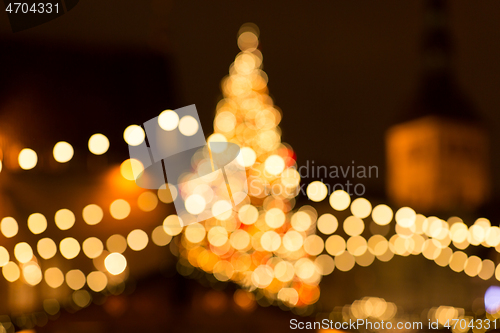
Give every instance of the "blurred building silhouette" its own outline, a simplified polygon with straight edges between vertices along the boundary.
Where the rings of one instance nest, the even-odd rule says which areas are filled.
[[[406,119],[390,128],[386,135],[387,165],[388,174],[387,181],[388,196],[399,206],[407,205],[426,213],[434,213],[454,211],[462,212],[473,211],[485,203],[490,190],[488,139],[484,129],[472,106],[456,84],[451,67],[452,43],[446,23],[445,0],[432,0],[427,3],[422,49],[423,67],[418,90],[408,109]]]

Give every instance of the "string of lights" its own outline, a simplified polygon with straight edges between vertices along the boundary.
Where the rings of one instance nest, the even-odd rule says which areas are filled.
[[[127,235],[113,234],[104,241],[94,236],[86,238],[81,244],[74,237],[66,237],[58,243],[48,237],[39,238],[35,245],[19,240],[11,253],[0,245],[0,264],[4,278],[10,282],[21,280],[33,287],[44,282],[52,289],[60,288],[65,283],[72,292],[72,301],[81,308],[90,304],[92,296],[85,286],[95,294],[125,282],[128,274],[125,250],[143,251],[151,240],[157,247],[175,243],[178,268],[199,269],[213,275],[219,282],[233,281],[245,290],[266,298],[271,303],[297,309],[297,313],[319,301],[321,279],[337,270],[343,272],[350,271],[356,264],[365,268],[378,260],[386,263],[396,256],[421,255],[441,266],[486,280],[494,277],[500,281],[500,266],[491,261],[465,252],[470,245],[500,250],[500,229],[484,218],[477,219],[470,228],[459,217],[452,217],[445,221],[437,217],[418,214],[410,207],[402,207],[396,211],[384,204],[373,205],[367,198],[352,199],[346,191],[338,190],[328,195],[327,186],[318,180],[309,184],[306,191],[310,202],[321,203],[327,199],[333,211],[319,216],[315,208],[309,205],[294,208],[300,182],[293,149],[281,141],[281,113],[268,94],[267,75],[262,69],[263,56],[258,47],[258,29],[254,26],[243,26],[238,38],[239,52],[222,82],[223,99],[217,105],[213,132],[207,142],[232,142],[242,147],[237,162],[246,169],[249,187],[247,196],[236,210],[225,211],[203,222],[181,227],[180,217],[174,214],[169,215],[149,233],[141,229],[131,229]],[[166,184],[156,192],[142,191],[135,199],[140,210],[147,213],[155,210],[159,203],[171,204],[179,195],[187,199],[193,192],[210,202],[215,190],[202,182],[188,188]],[[396,318],[397,305],[378,298],[366,298],[331,314],[332,318],[341,314],[342,318],[371,318],[376,320]],[[165,130],[179,129],[183,135],[190,136],[198,131],[198,124],[190,119],[180,119],[174,111],[166,110],[159,117],[160,126]],[[82,252],[93,264],[95,269],[86,273],[76,267],[64,272],[56,266],[46,267],[44,261],[53,258],[58,251],[65,260],[72,260]],[[81,211],[81,217],[89,228],[100,223],[107,212],[98,204],[88,204]],[[69,233],[77,220],[75,212],[63,207],[54,214],[54,222],[59,230]],[[119,198],[109,203],[109,215],[116,220],[127,219],[133,209],[127,200]],[[119,167],[121,177],[132,183],[144,168],[137,160],[127,159]],[[42,236],[48,225],[47,216],[33,212],[26,221],[31,234]],[[89,151],[96,155],[106,154],[110,147],[108,137],[98,133],[91,136],[88,142]],[[74,150],[70,143],[62,141],[54,145],[53,156],[58,163],[67,163],[74,157]],[[145,132],[138,124],[125,128],[123,136],[126,143],[133,146],[141,144],[145,139]],[[38,157],[34,150],[25,147],[17,156],[20,169],[30,170],[36,167]],[[18,236],[19,226],[15,217],[7,216],[1,220],[0,231],[7,239]],[[465,317],[463,309],[442,307],[429,310],[429,318]],[[44,310],[51,315],[58,308],[54,298],[44,302]],[[377,232],[377,227],[394,227],[395,233],[389,237]],[[193,159],[193,165],[199,168],[208,158],[200,154]],[[185,179],[194,178],[199,170],[195,168]],[[350,212],[347,217],[340,222],[340,215]],[[195,212],[196,203],[186,209]],[[365,226],[370,226],[370,237]]]

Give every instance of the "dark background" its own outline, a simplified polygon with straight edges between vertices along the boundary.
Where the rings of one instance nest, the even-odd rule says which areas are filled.
[[[401,116],[404,104],[415,92],[420,67],[419,46],[423,20],[423,1],[326,1],[293,3],[288,1],[207,1],[113,0],[109,1],[87,0],[78,4],[73,10],[52,22],[12,35],[5,13],[0,14],[0,29],[2,38],[33,39],[94,48],[109,47],[143,49],[152,48],[169,54],[173,57],[174,74],[170,81],[177,87],[179,105],[165,105],[165,109],[196,103],[207,135],[210,131],[216,103],[220,97],[220,82],[237,53],[236,38],[239,27],[246,22],[255,22],[261,28],[261,47],[264,57],[264,70],[268,73],[270,93],[285,115],[282,122],[283,139],[297,151],[299,166],[310,160],[323,165],[348,165],[354,160],[356,165],[377,165],[381,169],[379,179],[368,185],[384,188],[384,130]],[[477,108],[477,112],[487,124],[492,142],[493,176],[500,165],[496,149],[499,145],[500,110],[500,56],[498,20],[500,13],[500,2],[494,0],[475,2],[457,0],[449,2],[449,15],[455,50],[454,67],[458,82]],[[500,187],[500,177],[494,177],[495,188]],[[147,120],[137,116],[137,123]]]

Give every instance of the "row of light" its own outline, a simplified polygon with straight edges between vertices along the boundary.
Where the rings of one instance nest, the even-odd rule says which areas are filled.
[[[105,270],[113,275],[120,275],[127,268],[127,261],[122,254],[127,246],[134,251],[142,251],[150,241],[148,236],[143,230],[137,229],[130,232],[126,238],[118,234],[110,236],[105,244],[109,251],[105,251],[102,241],[95,237],[89,237],[80,245],[76,239],[69,237],[62,240],[59,245],[60,254],[67,260],[75,258],[82,250],[87,257],[94,260],[94,266],[100,268],[95,260],[102,258]],[[27,243],[23,242],[14,245],[14,256],[20,264],[21,268],[15,263],[11,261],[8,251],[0,246],[0,265],[4,277],[8,282],[13,282],[19,279],[22,271],[24,280],[31,285],[36,285],[41,282],[41,270],[34,256],[31,246]],[[37,242],[37,249],[41,258],[47,260],[55,256],[58,247],[51,238],[43,238]],[[160,226],[152,230],[151,239],[157,246],[166,246],[172,238],[166,231],[172,233],[171,229]],[[45,280],[50,287],[57,288],[62,285],[61,274],[59,268],[53,267],[45,270]],[[75,282],[75,276],[81,280],[82,273],[78,270],[72,270],[66,275],[68,287],[75,290],[82,288],[83,284]],[[95,287],[98,282],[96,273],[90,273],[94,276],[88,286],[94,291],[102,291]],[[171,218],[165,219],[165,226],[171,222]]]
[[[158,118],[159,126],[166,131],[171,131],[179,127],[180,133],[186,136],[191,136],[197,133],[199,128],[199,124],[195,118],[191,116],[185,116],[180,119],[176,112],[171,110],[165,110]],[[101,155],[107,152],[110,146],[109,139],[104,135],[100,133],[96,133],[90,137],[88,144],[88,148],[90,152],[96,155]],[[60,141],[55,144],[53,150],[53,156],[56,161],[60,163],[64,163],[68,162],[73,158],[74,150],[71,144],[64,141]],[[142,143],[146,137],[144,131],[139,125],[130,125],[124,131],[124,139],[126,143],[132,146],[136,146]],[[25,170],[33,169],[38,164],[38,155],[33,149],[25,148],[20,151],[18,158],[18,162],[20,167]],[[2,164],[0,162],[0,172],[2,168]]]

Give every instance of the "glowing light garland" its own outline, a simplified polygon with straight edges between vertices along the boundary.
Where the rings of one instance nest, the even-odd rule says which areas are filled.
[[[270,302],[299,310],[315,303],[320,297],[319,285],[323,276],[331,274],[335,270],[348,271],[356,265],[367,267],[377,259],[386,263],[395,256],[421,255],[441,266],[486,280],[495,276],[500,282],[500,267],[490,260],[468,255],[464,252],[470,245],[494,248],[500,253],[500,229],[484,218],[477,219],[470,228],[459,217],[452,217],[445,221],[436,217],[426,217],[405,206],[394,213],[389,206],[382,204],[373,207],[370,201],[364,198],[351,199],[345,191],[336,191],[328,196],[326,184],[316,181],[307,186],[307,197],[314,202],[321,202],[328,198],[330,206],[338,212],[350,209],[351,215],[341,221],[332,212],[319,216],[313,206],[294,207],[300,181],[292,149],[281,141],[280,121],[281,113],[268,95],[267,76],[262,70],[262,54],[258,49],[258,30],[248,26],[239,33],[238,44],[241,49],[222,84],[223,98],[218,104],[214,124],[215,131],[207,141],[232,142],[242,147],[238,162],[248,170],[249,196],[233,213],[215,214],[214,218],[182,228],[176,215],[167,216],[162,225],[155,228],[150,235],[139,229],[132,230],[127,236],[111,235],[106,242],[91,236],[81,243],[69,236],[57,244],[50,238],[40,238],[35,247],[23,241],[16,243],[13,255],[0,245],[0,264],[4,278],[11,283],[20,279],[30,285],[46,284],[55,290],[65,283],[73,292],[72,301],[81,308],[91,303],[91,294],[83,288],[87,285],[92,292],[102,292],[108,287],[122,283],[127,277],[127,259],[123,253],[127,247],[134,251],[142,251],[150,240],[159,247],[169,244],[173,237],[179,235],[176,242],[179,270],[197,268],[212,274],[220,281],[233,281],[246,290],[253,291]],[[397,309],[394,304],[378,298],[365,298],[332,313],[330,317],[355,318],[378,320],[396,318]],[[145,212],[153,211],[160,201],[169,204],[179,195],[184,195],[194,189],[176,188],[167,184],[156,193],[145,191],[137,196],[139,208]],[[59,251],[64,259],[71,260],[83,252],[97,269],[86,274],[76,268],[63,273],[58,267],[48,267],[34,255],[35,251],[42,260],[50,259]],[[166,131],[183,126],[183,135],[192,135],[194,125],[180,121],[175,112],[167,110],[160,115],[161,127]],[[362,237],[367,219],[379,226],[391,225],[394,219],[396,233],[388,239],[378,233],[368,238]],[[82,219],[90,226],[100,223],[104,215],[103,209],[94,203],[82,208]],[[55,224],[62,231],[71,230],[75,222],[75,214],[64,207],[55,213]],[[125,219],[132,211],[127,200],[117,199],[110,203],[109,213],[115,220]],[[53,149],[54,159],[62,164],[70,161],[75,151],[68,142],[58,142]],[[104,134],[94,134],[89,141],[89,150],[96,155],[107,153],[110,142]],[[462,309],[440,307],[431,309],[428,316],[442,321],[453,314],[458,318],[467,318]],[[42,235],[47,227],[47,218],[39,213],[32,213],[27,222],[30,232]],[[7,238],[15,237],[19,229],[17,219],[5,216],[0,222],[0,231]],[[140,144],[144,139],[144,132],[138,125],[130,125],[124,132],[124,140],[129,144]],[[19,166],[26,170],[36,167],[37,153],[30,149],[23,149],[19,155]],[[133,160],[125,160],[120,167],[122,176],[129,181],[134,181]],[[53,299],[44,301],[44,308],[49,315],[60,310],[58,303]],[[197,192],[206,201],[211,194],[209,188]],[[243,302],[244,295],[239,292],[234,301]],[[347,239],[335,233],[341,229],[348,235]],[[195,166],[202,162],[204,156],[199,156]],[[497,314],[487,314],[488,318],[498,318]],[[452,251],[451,244],[459,250]]]

